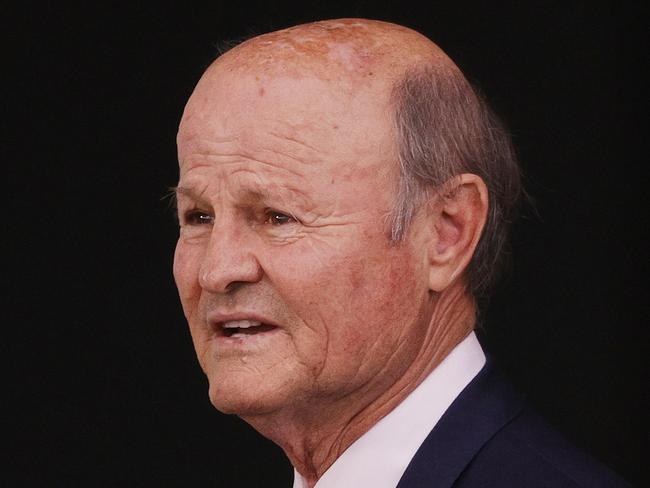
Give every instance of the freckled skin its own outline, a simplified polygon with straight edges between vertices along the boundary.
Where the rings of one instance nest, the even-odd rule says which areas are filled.
[[[390,89],[392,81],[410,65],[425,59],[450,63],[441,51],[421,35],[402,27],[375,21],[343,20],[311,24],[260,36],[219,57],[199,82],[186,107],[178,133],[180,172],[179,186],[192,191],[178,194],[181,229],[174,260],[174,274],[200,365],[208,377],[212,404],[223,412],[237,414],[282,447],[294,465],[313,484],[344,449],[402,400],[473,327],[473,306],[460,281],[440,295],[431,291],[429,254],[432,229],[423,216],[416,219],[403,243],[391,243],[386,222],[395,198],[397,177],[395,138],[391,114]],[[259,347],[240,353],[218,353],[207,316],[216,310],[241,310],[262,313],[281,329]],[[289,222],[274,226],[265,215],[269,208],[290,217]],[[207,223],[193,224],[184,215],[197,209],[208,218]]]
[[[337,21],[316,22],[269,33],[252,39],[225,54],[220,61],[228,63],[228,68],[234,70],[241,66],[254,66],[262,73],[274,73],[280,70],[286,75],[295,77],[307,69],[324,80],[349,80],[358,87],[377,72],[381,72],[383,81],[400,74],[406,66],[432,59],[449,67],[454,65],[437,46],[420,34],[407,28],[390,23],[360,19],[342,19]]]

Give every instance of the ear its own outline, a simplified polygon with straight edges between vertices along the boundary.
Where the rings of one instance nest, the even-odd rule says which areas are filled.
[[[488,193],[486,185],[479,176],[472,174],[461,174],[448,181],[436,195],[431,203],[427,217],[431,231],[428,246],[429,288],[433,291],[440,292],[447,288],[462,275],[469,263],[477,245],[487,218],[488,204]]]

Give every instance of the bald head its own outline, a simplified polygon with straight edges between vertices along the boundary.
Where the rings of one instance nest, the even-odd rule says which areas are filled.
[[[386,22],[362,19],[338,19],[305,24],[261,35],[242,43],[218,58],[211,69],[215,69],[221,66],[231,70],[254,70],[261,74],[282,74],[288,76],[301,76],[308,73],[326,80],[347,81],[356,84],[378,79],[387,85],[401,77],[408,68],[424,64],[448,70],[454,68],[453,62],[429,39],[417,32],[402,26]]]

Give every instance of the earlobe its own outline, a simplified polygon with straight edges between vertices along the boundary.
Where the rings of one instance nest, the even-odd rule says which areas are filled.
[[[463,174],[455,177],[443,186],[443,191],[438,192],[434,197],[436,201],[432,203],[427,217],[432,228],[432,239],[429,246],[429,286],[432,291],[441,292],[460,278],[469,263],[480,238],[486,219],[488,207],[488,194],[486,185],[479,176],[472,174]]]

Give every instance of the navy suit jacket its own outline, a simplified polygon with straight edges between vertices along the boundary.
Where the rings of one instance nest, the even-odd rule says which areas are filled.
[[[486,365],[454,401],[425,440],[411,461],[396,488],[448,488],[502,487],[549,488],[563,487],[572,488],[625,487],[630,486],[607,468],[573,447],[526,406],[522,395],[516,392],[488,358]]]

